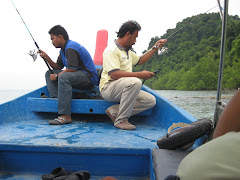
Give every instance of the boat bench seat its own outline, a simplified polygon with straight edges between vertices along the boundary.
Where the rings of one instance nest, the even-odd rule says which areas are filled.
[[[168,175],[176,175],[178,167],[180,163],[191,151],[192,150],[187,151],[175,150],[159,149],[155,148],[152,150],[153,166],[153,167],[155,175],[155,179],[157,180],[161,180],[165,179]]]
[[[73,88],[72,91],[73,93],[80,94],[78,93],[83,94],[81,93],[88,94],[95,94],[96,96],[100,96],[99,87],[100,86],[94,86],[90,89],[82,90]]]
[[[106,101],[102,99],[72,99],[72,102],[71,107],[72,113],[92,114],[106,114],[105,111],[107,108],[116,103]],[[31,111],[36,112],[50,112],[57,113],[58,111],[58,99],[56,98],[37,98],[29,97],[27,100],[28,105]],[[137,115],[150,116],[152,112],[152,108],[147,110]]]

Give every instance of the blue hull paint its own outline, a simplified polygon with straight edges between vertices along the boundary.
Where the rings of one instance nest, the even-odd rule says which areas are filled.
[[[1,116],[0,123],[1,127],[0,132],[0,179],[40,179],[41,174],[48,174],[54,169],[60,166],[72,171],[87,170],[91,173],[93,179],[99,179],[105,176],[112,176],[119,179],[155,179],[154,172],[152,166],[152,149],[157,147],[156,140],[166,134],[168,127],[175,122],[181,122],[190,123],[197,120],[185,111],[161,96],[157,93],[144,85],[143,90],[148,91],[156,97],[157,101],[157,105],[150,111],[138,116],[131,117],[130,122],[136,125],[137,129],[133,131],[126,131],[115,128],[112,123],[104,113],[105,106],[101,109],[99,106],[99,102],[90,100],[91,106],[87,102],[82,103],[81,100],[75,100],[81,108],[77,107],[73,109],[78,113],[73,114],[73,123],[62,126],[50,126],[47,121],[57,116],[56,109],[56,104],[37,105],[37,101],[41,101],[40,96],[41,92],[48,94],[46,87],[40,88],[14,100],[0,105]],[[195,142],[195,147],[201,144],[200,140]],[[31,100],[36,97],[36,101]]]

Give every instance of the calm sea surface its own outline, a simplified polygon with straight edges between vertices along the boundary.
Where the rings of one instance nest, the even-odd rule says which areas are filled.
[[[0,104],[1,104],[14,99],[28,93],[29,92],[31,91],[29,90],[0,90]]]
[[[215,111],[216,99],[217,92],[215,91],[188,91],[166,90],[157,90],[158,93],[180,107],[187,111],[191,114],[198,119],[203,118],[208,118],[213,119],[214,111]],[[0,104],[6,102],[30,92],[30,90],[0,90]],[[222,98],[223,102],[227,103],[235,93],[237,91],[227,91],[222,93]]]
[[[157,90],[158,93],[169,100],[183,109],[187,111],[192,115],[198,119],[204,118],[208,118],[213,119],[214,114],[215,110],[216,102],[217,91],[187,91],[167,90]],[[226,92],[222,92],[221,96],[224,103],[227,103],[236,92],[237,91],[224,91]]]

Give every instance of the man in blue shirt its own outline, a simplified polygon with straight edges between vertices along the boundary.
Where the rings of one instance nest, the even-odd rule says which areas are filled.
[[[52,61],[50,57],[43,51],[41,51],[41,56],[44,60],[48,62],[53,69],[53,74],[48,70],[45,75],[48,90],[51,98],[58,98],[58,111],[59,117],[53,120],[49,120],[49,124],[56,125],[68,124],[72,122],[71,119],[71,108],[72,92],[72,88],[83,89],[88,89],[97,84],[98,82],[97,71],[94,64],[92,59],[88,51],[80,44],[69,39],[67,31],[60,25],[57,25],[50,29],[49,33],[51,38],[52,44],[57,48],[61,48],[59,56],[56,63]]]

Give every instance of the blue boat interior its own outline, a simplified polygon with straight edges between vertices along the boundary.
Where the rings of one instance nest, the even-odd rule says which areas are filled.
[[[41,174],[48,174],[54,169],[58,167],[63,167],[68,170],[74,171],[85,170],[89,171],[91,175],[91,179],[99,179],[106,176],[112,176],[118,179],[155,179],[155,175],[153,169],[152,150],[157,148],[157,139],[165,135],[169,126],[176,122],[181,122],[190,123],[197,120],[185,111],[161,96],[151,89],[144,85],[142,89],[152,94],[156,97],[157,102],[156,106],[151,109],[134,116],[129,119],[131,123],[136,125],[137,129],[133,131],[128,131],[115,128],[112,122],[105,113],[106,109],[113,104],[98,97],[98,92],[96,90],[89,92],[88,98],[72,100],[72,117],[73,123],[59,126],[49,125],[48,121],[57,117],[57,99],[49,98],[41,98],[41,93],[45,93],[48,97],[48,92],[46,86],[38,89],[9,102],[0,105],[0,110],[2,113],[0,121],[0,179],[41,179]],[[197,147],[203,142],[200,138],[195,143],[193,148]]]

